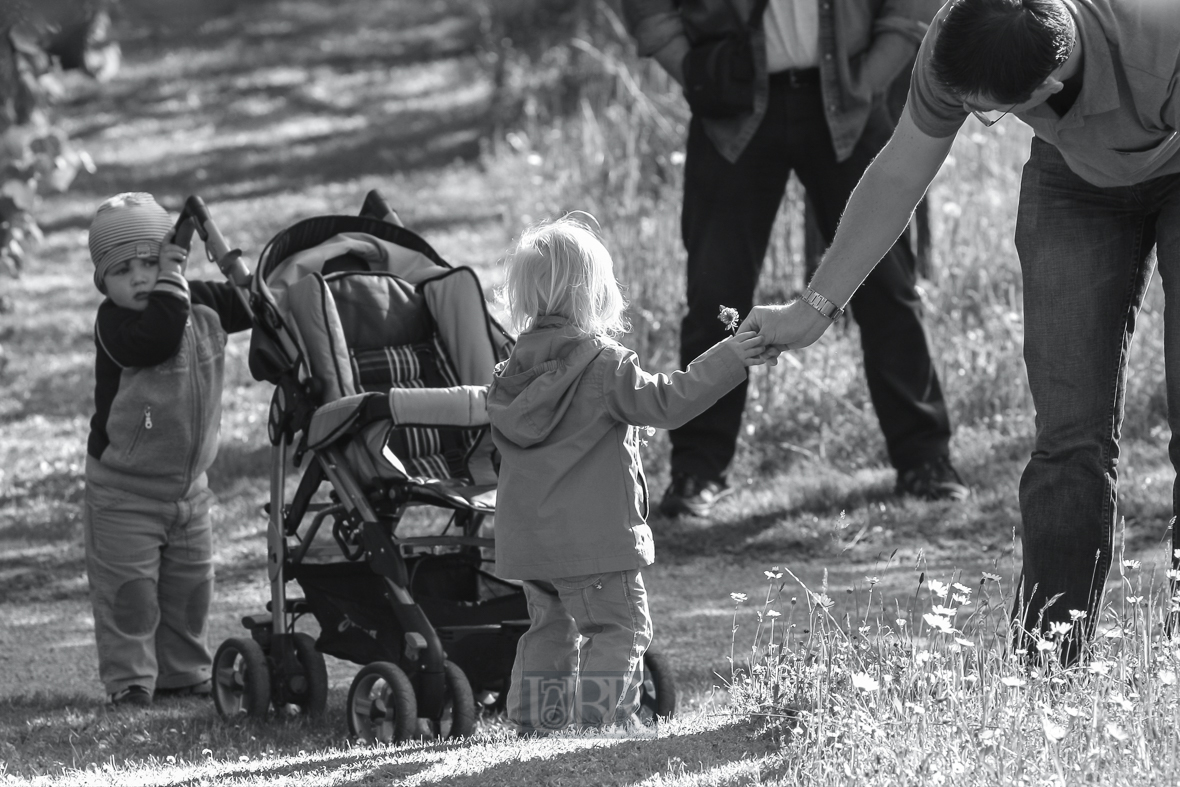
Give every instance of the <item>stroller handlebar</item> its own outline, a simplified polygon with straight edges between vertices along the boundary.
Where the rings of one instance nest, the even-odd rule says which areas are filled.
[[[212,218],[204,202],[200,197],[194,195],[188,197],[173,229],[173,243],[187,249],[191,246],[192,236],[195,231],[205,244],[207,257],[216,264],[229,281],[239,287],[249,287],[251,276],[240,249],[231,248]]]

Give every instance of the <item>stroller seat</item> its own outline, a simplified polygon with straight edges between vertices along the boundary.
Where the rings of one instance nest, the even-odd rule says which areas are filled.
[[[382,488],[408,501],[439,502],[489,513],[494,511],[496,478],[487,431],[486,390],[501,352],[491,331],[479,281],[469,268],[444,268],[399,246],[365,233],[345,233],[291,256],[268,277],[279,313],[284,313],[299,342],[321,404],[312,415],[306,433],[306,448],[315,451],[339,443],[357,480],[367,489]]]

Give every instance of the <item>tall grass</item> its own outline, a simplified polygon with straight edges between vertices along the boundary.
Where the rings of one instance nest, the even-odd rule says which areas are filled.
[[[751,615],[743,594],[735,594],[734,643],[741,637],[729,683],[734,710],[761,721],[764,732],[783,743],[777,776],[789,784],[1155,784],[1173,784],[1180,754],[1180,647],[1164,634],[1164,618],[1178,609],[1165,580],[1144,576],[1138,561],[1123,560],[1117,565],[1121,593],[1103,607],[1096,637],[1076,666],[1063,667],[1056,655],[1085,614],[1074,611],[1075,624],[1060,624],[1019,651],[1008,645],[1007,610],[1012,606],[997,575],[930,577],[924,572],[917,576],[910,610],[886,609],[873,594],[876,578],[866,577],[868,592],[862,614],[835,619],[828,587],[806,588],[788,569],[770,568],[766,595]],[[751,636],[744,635],[744,622],[753,622]]]
[[[684,312],[684,260],[679,223],[688,112],[677,85],[651,61],[640,61],[613,5],[602,0],[551,0],[498,7],[499,24],[509,33],[499,54],[510,132],[500,137],[492,166],[523,166],[532,170],[535,190],[515,196],[514,211],[528,221],[580,208],[597,216],[631,301],[632,334],[625,339],[652,368],[673,369],[678,363],[678,327]],[[967,122],[932,189],[934,274],[921,283],[932,350],[955,425],[1006,434],[1031,433],[1031,409],[1022,356],[1023,310],[1020,270],[1013,243],[1016,198],[1031,131],[1013,118],[987,130]],[[753,370],[744,429],[733,475],[780,472],[802,457],[832,462],[845,469],[886,464],[884,446],[864,382],[856,327],[843,323],[819,343],[776,367]],[[1166,428],[1162,351],[1162,292],[1152,287],[1141,315],[1139,347],[1132,357],[1126,407],[1128,437],[1160,436]],[[782,302],[804,285],[802,189],[792,178],[771,241],[756,302]]]

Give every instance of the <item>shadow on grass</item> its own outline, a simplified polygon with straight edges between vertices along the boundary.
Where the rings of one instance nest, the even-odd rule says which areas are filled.
[[[72,113],[87,117],[71,132],[82,144],[102,138],[134,136],[138,127],[157,137],[162,125],[177,142],[175,153],[151,147],[102,165],[96,174],[80,177],[74,188],[104,194],[134,188],[169,197],[199,192],[208,198],[253,198],[381,173],[434,167],[479,155],[481,138],[490,130],[492,85],[477,56],[481,38],[479,13],[463,3],[379,3],[374,0],[330,7],[315,3],[273,2],[262,8],[243,3],[234,14],[194,29],[133,30],[123,37],[128,66],[110,87],[81,94],[70,102]],[[49,229],[79,226],[75,219]]]

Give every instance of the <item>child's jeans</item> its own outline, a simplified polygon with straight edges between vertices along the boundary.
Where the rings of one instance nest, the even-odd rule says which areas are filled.
[[[643,674],[643,656],[652,639],[652,627],[643,580],[638,570],[624,571],[523,583],[532,626],[519,640],[507,701],[508,718],[523,732],[557,731],[568,726],[598,727],[627,721],[638,710]],[[579,651],[579,635],[584,638]]]
[[[206,487],[177,502],[160,501],[125,492],[87,480],[84,514],[86,561],[94,614],[100,678],[109,694],[135,684],[153,689],[181,688],[202,682],[210,677],[211,657],[206,640],[206,623],[213,590],[212,540],[209,512],[214,496]]]

